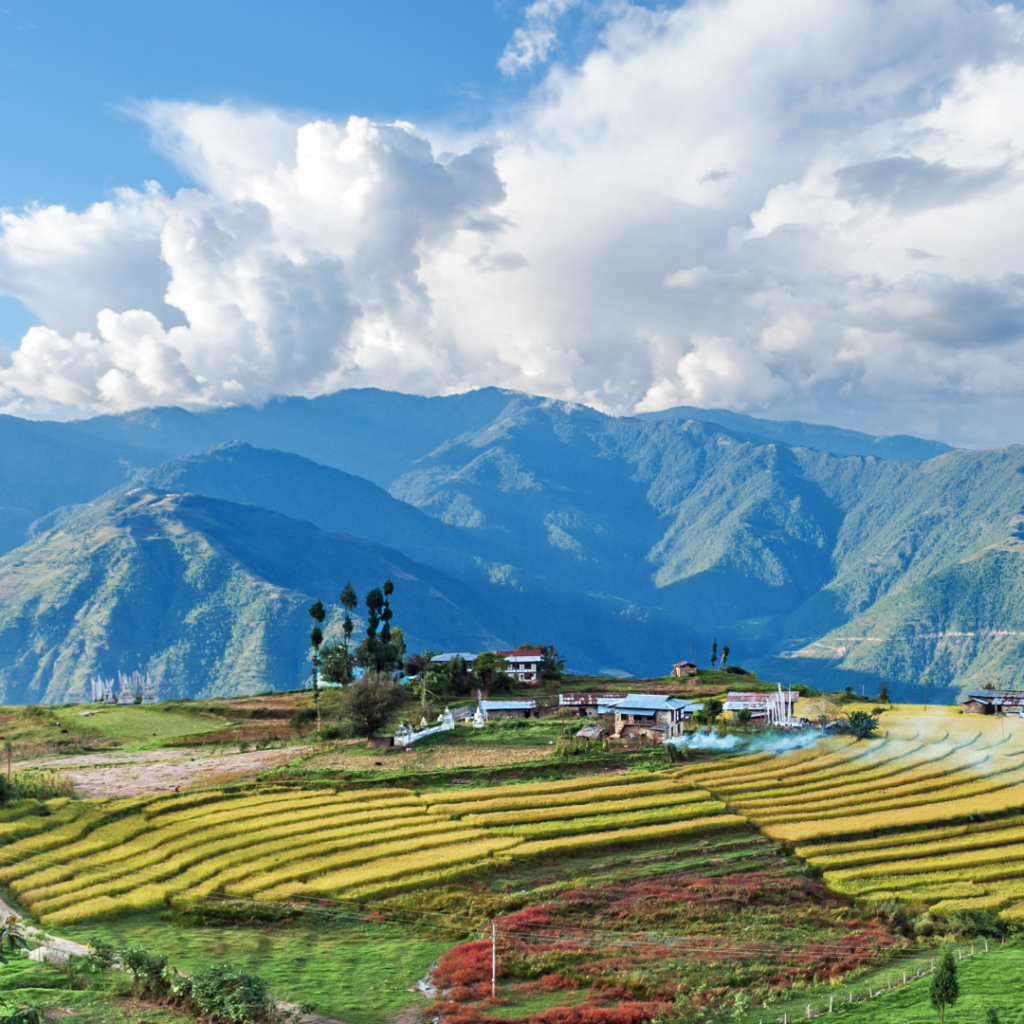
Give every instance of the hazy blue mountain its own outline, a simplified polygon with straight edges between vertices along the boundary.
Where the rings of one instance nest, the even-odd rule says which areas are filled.
[[[9,517],[8,544],[34,518],[38,536],[10,555],[21,587],[36,572],[46,577],[50,561],[26,555],[46,538],[77,536],[112,499],[99,496],[129,478],[155,492],[202,496],[246,511],[246,536],[258,554],[257,528],[273,529],[276,519],[258,519],[259,508],[287,516],[290,527],[346,534],[388,547],[463,590],[457,608],[480,608],[479,619],[439,620],[422,633],[424,645],[472,648],[482,627],[506,641],[554,642],[578,670],[658,674],[691,652],[705,664],[713,638],[732,647],[733,659],[785,680],[862,682],[873,690],[882,677],[905,695],[994,681],[1024,683],[1024,624],[1016,614],[1024,501],[1024,448],[947,452],[920,462],[905,439],[885,439],[902,459],[878,458],[875,439],[842,431],[873,454],[838,456],[808,442],[810,426],[796,445],[704,419],[613,418],[588,408],[494,389],[432,400],[368,390],[202,414],[166,409],[68,424],[27,424],[0,418],[0,443],[28,436],[37,447],[6,456],[8,493],[21,493],[26,511]],[[87,545],[67,549],[65,570],[92,582],[96,612],[118,600]],[[30,653],[0,652],[0,673],[9,659],[33,659],[39,687],[63,655],[33,632]],[[272,601],[260,599],[246,627],[284,647]],[[339,558],[317,596],[333,599],[350,574]],[[242,656],[209,675],[222,688],[237,671],[240,685],[249,686]],[[25,603],[0,588],[0,616]],[[254,579],[260,577],[255,554],[237,560]],[[169,498],[180,524],[191,498]],[[210,684],[202,671],[189,685],[199,690]],[[179,558],[174,571],[196,572]],[[204,542],[220,534],[208,522]]]
[[[44,421],[31,421],[0,415],[0,555],[25,541],[30,524],[60,507],[87,501],[129,479],[138,467],[162,461],[157,455],[140,451],[130,444],[112,441],[79,431],[74,425]]]
[[[308,673],[308,607],[316,597],[328,598],[338,587],[338,580],[351,580],[360,596],[389,577],[395,582],[395,624],[404,627],[412,650],[430,645],[490,647],[506,642],[498,633],[501,617],[490,609],[487,601],[461,584],[384,546],[317,528],[259,508],[193,495],[172,495],[145,488],[106,498],[0,559],[0,698],[5,702],[59,701],[83,697],[89,676],[144,665],[158,678],[163,696],[227,694],[299,686]],[[338,628],[337,607],[328,627]]]
[[[927,460],[952,450],[951,446],[939,441],[923,439],[907,435],[874,435],[827,425],[810,424],[797,421],[778,421],[759,418],[722,409],[703,409],[687,406],[679,406],[658,412],[637,414],[636,418],[649,421],[672,420],[695,420],[717,424],[736,432],[750,434],[796,446],[809,447],[841,456],[854,455],[909,461]]]
[[[351,389],[312,399],[290,398],[272,401],[259,408],[244,406],[193,414],[177,408],[163,408],[74,422],[74,428],[93,437],[159,455],[149,465],[229,441],[243,441],[258,447],[300,454],[319,463],[361,476],[385,487],[420,458],[454,437],[486,425],[508,404],[510,393],[492,387],[459,395],[429,398],[370,389]]]
[[[192,493],[257,506],[301,520],[307,520],[327,532],[342,532],[390,546],[417,560],[478,575],[480,571],[473,559],[473,546],[459,530],[429,516],[418,509],[391,496],[386,490],[363,478],[318,463],[298,455],[257,448],[242,442],[230,442],[196,453],[174,459],[139,475],[135,484],[169,492]]]

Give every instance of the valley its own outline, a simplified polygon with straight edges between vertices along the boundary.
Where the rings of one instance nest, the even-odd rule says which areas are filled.
[[[584,407],[494,389],[431,399],[367,390],[198,414],[168,408],[66,423],[35,423],[0,418],[0,468],[8,501],[0,571],[0,691],[10,701],[80,699],[89,676],[144,667],[168,696],[210,696],[294,687],[302,683],[301,609],[319,597],[332,609],[329,636],[339,620],[336,592],[350,579],[361,594],[394,574],[409,649],[483,650],[548,636],[578,672],[653,676],[723,637],[743,663],[783,682],[875,689],[883,680],[906,700],[948,700],[969,687],[1020,683],[1024,626],[1020,613],[1024,449],[958,450],[798,424],[765,424],[763,437],[754,418],[683,409],[657,418],[613,418]],[[43,478],[39,472],[41,445],[66,444],[69,457]]]

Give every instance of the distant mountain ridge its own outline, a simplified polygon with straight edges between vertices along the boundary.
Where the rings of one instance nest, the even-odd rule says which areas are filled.
[[[759,418],[723,409],[704,409],[688,406],[680,406],[658,412],[636,414],[635,418],[648,421],[669,420],[696,420],[720,425],[732,430],[802,447],[807,447],[842,456],[871,456],[902,461],[924,461],[953,450],[952,446],[936,440],[928,440],[908,435],[874,435],[828,425],[809,424],[798,421],[778,421]]]
[[[806,428],[832,444],[864,444],[872,454],[837,455],[812,444],[782,442],[746,428],[794,428],[744,416],[724,426],[706,418],[615,418],[586,407],[494,389],[429,399],[368,390],[198,415],[168,408],[65,424],[1,420],[0,468],[8,494],[17,493],[23,510],[8,517],[8,545],[26,540],[29,521],[37,534],[0,562],[0,637],[33,637],[27,649],[0,645],[0,681],[61,700],[71,683],[47,684],[61,656],[57,637],[27,611],[32,578],[47,579],[55,564],[82,566],[82,608],[108,609],[107,625],[93,639],[109,658],[128,657],[116,635],[114,610],[126,608],[78,535],[100,537],[89,516],[109,517],[127,489],[161,494],[177,511],[144,513],[212,546],[240,581],[284,579],[261,575],[259,529],[269,550],[275,532],[358,537],[420,568],[403,571],[457,597],[435,605],[418,589],[413,600],[436,611],[429,621],[406,605],[423,645],[472,649],[480,643],[553,642],[579,670],[659,674],[692,650],[705,663],[713,638],[730,645],[734,660],[781,680],[874,687],[884,678],[896,695],[948,694],[969,684],[1024,685],[1024,613],[1016,599],[1024,565],[1024,449],[948,450],[927,460],[880,458],[880,441],[892,442],[905,456],[939,443]],[[277,584],[279,610],[261,589],[255,618],[237,614],[232,635],[263,634],[284,668],[246,669],[243,655],[189,681],[196,693],[250,686],[255,676],[289,679],[308,642],[285,593],[333,600],[347,577],[340,554],[327,576]],[[131,657],[166,673],[168,643],[152,631]],[[206,561],[175,556],[162,572],[197,580]],[[125,564],[141,557],[145,533],[123,532]],[[243,555],[227,542],[244,519],[248,547]],[[32,436],[32,460],[20,457],[16,440]],[[204,519],[187,519],[190,502],[204,502]],[[254,664],[270,666],[270,653],[252,654]],[[224,604],[213,582],[209,601]]]

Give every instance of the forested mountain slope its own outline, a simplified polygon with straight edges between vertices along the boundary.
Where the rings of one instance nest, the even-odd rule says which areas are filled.
[[[261,507],[327,534],[343,533],[385,546],[465,589],[456,607],[481,609],[478,618],[422,618],[423,645],[474,648],[485,633],[498,643],[553,641],[576,669],[660,673],[693,650],[702,662],[715,637],[740,661],[785,679],[876,683],[884,677],[900,694],[993,682],[1024,682],[1024,618],[1017,613],[1024,500],[1024,448],[945,452],[926,461],[893,460],[793,446],[704,420],[612,418],[581,406],[491,389],[433,400],[366,390],[202,414],[166,409],[68,424],[29,425],[0,419],[0,441],[34,431],[54,453],[45,487],[28,459],[7,459],[6,489],[23,493],[39,536],[8,557],[19,580],[49,571],[36,555],[42,538],[95,536],[89,516],[119,500],[109,495],[93,510],[76,507],[120,486],[217,499],[209,508],[250,507],[247,537],[277,520],[252,518]],[[60,655],[34,633],[31,651],[0,653],[0,672],[11,658],[35,659],[34,684],[41,687]],[[76,543],[63,562],[82,561],[81,578],[94,581],[96,606],[123,607],[89,561],[92,548]],[[340,555],[316,596],[334,597],[349,574]],[[235,561],[262,579],[253,553]],[[0,590],[0,615],[7,615],[12,590]],[[157,647],[139,647],[134,656],[155,660]],[[166,498],[179,512],[192,498]],[[238,667],[216,673],[222,687]],[[277,613],[264,601],[266,623]]]
[[[0,700],[10,703],[83,699],[90,675],[133,669],[141,662],[159,682],[162,696],[219,695],[301,686],[308,675],[308,607],[317,596],[327,600],[350,579],[360,596],[389,577],[395,581],[395,624],[403,626],[412,649],[471,642],[482,648],[498,643],[499,616],[461,584],[390,549],[362,539],[330,533],[266,510],[203,497],[138,490],[99,501],[0,560]]]

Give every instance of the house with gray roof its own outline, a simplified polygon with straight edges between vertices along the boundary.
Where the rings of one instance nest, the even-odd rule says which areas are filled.
[[[703,704],[661,695],[629,694],[614,704],[615,722],[615,735],[621,738],[629,738],[659,742],[682,735],[684,728],[684,723],[703,708]]]

